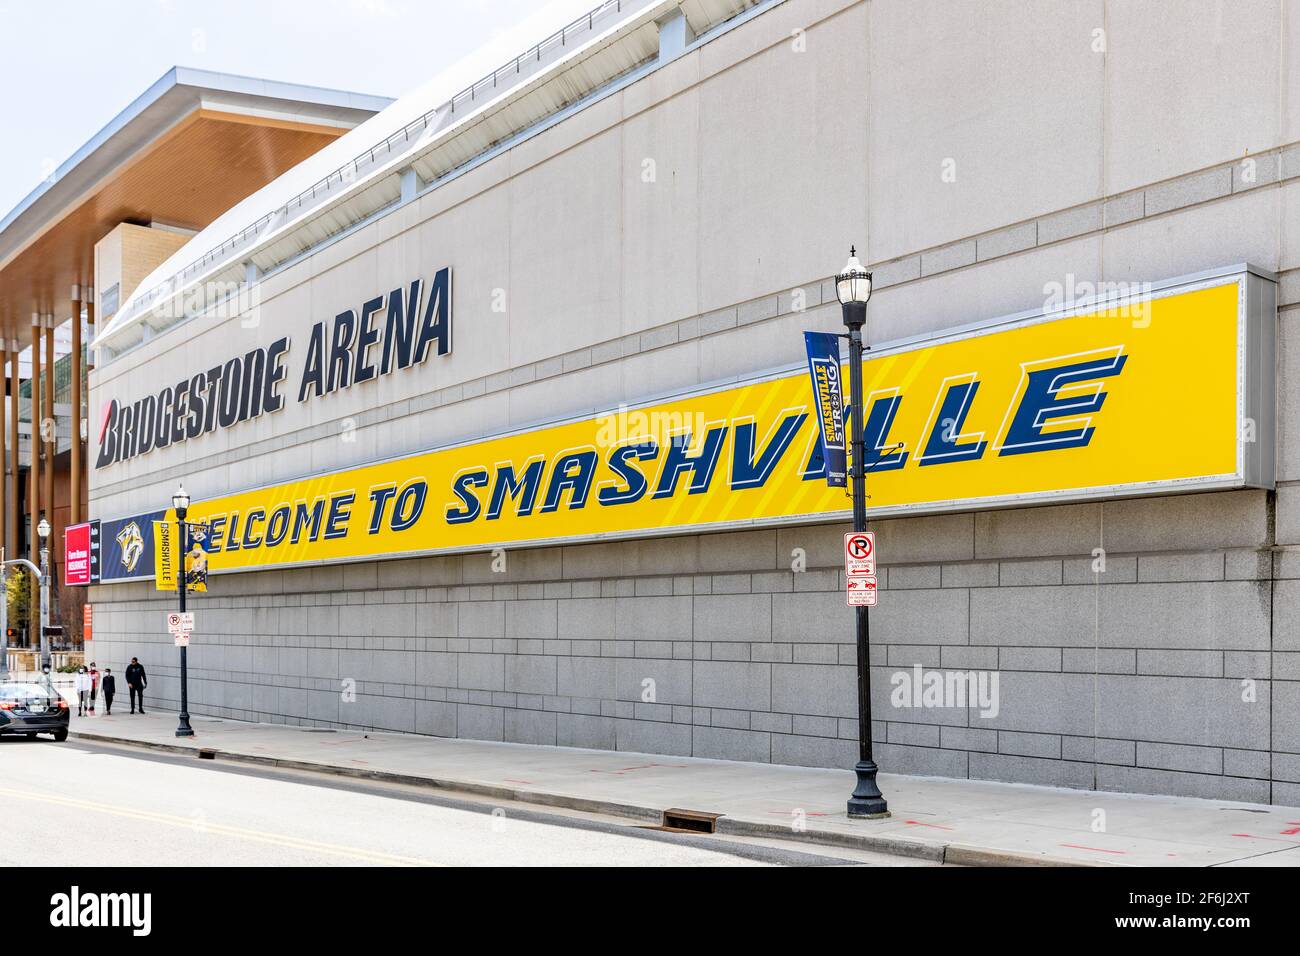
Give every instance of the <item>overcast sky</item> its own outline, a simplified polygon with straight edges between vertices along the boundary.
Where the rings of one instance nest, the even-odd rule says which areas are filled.
[[[0,219],[58,166],[174,65],[395,97],[422,83],[544,4],[544,0],[0,0],[0,169]]]

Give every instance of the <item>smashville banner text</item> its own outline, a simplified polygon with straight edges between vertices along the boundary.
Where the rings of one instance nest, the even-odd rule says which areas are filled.
[[[827,486],[819,450],[816,400],[803,368],[769,378],[473,442],[195,503],[189,516],[210,526],[210,561],[213,573],[285,565],[445,552],[843,518],[850,506],[845,489]],[[873,354],[864,365],[869,513],[883,515],[1206,487],[1244,484],[1240,440],[1240,282],[1233,278],[1090,314],[1035,318]]]

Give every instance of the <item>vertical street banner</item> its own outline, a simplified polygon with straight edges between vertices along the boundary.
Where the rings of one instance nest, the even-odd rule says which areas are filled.
[[[188,541],[188,548],[184,558],[184,571],[186,587],[189,591],[207,592],[208,558],[211,539],[210,527],[205,523],[191,523],[187,525]]]
[[[175,591],[177,587],[176,579],[178,568],[182,567],[187,590],[195,592],[207,592],[208,558],[212,537],[207,523],[189,523],[187,528],[189,541],[187,551],[180,555],[179,524],[168,521],[154,521],[154,531],[155,581],[157,590]]]
[[[176,525],[168,521],[155,521],[153,524],[155,581],[157,590],[176,590],[176,563],[179,557],[175,540],[178,530]]]
[[[833,333],[804,332],[809,374],[811,379],[820,436],[820,448],[827,485],[831,487],[846,487],[846,450],[844,408],[839,351],[839,336]]]

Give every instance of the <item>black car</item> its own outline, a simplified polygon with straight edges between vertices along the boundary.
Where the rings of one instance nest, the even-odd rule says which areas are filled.
[[[0,684],[0,735],[25,735],[32,739],[39,733],[52,734],[55,740],[61,742],[68,738],[70,717],[68,703],[51,687],[33,683],[7,682]]]

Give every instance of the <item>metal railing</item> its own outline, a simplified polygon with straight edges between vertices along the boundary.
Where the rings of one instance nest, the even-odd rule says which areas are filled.
[[[580,31],[592,32],[607,20],[622,13],[622,4],[627,1],[630,7],[638,5],[638,0],[607,0],[501,67],[457,93],[451,99],[428,111],[329,174],[184,267],[173,276],[139,296],[132,305],[128,318],[147,312],[160,298],[180,290],[191,276],[226,258],[237,249],[262,235],[275,221],[329,193],[335,183],[341,185],[355,181],[361,172],[400,145],[406,145],[417,133],[422,133],[443,114],[454,115],[458,104],[472,103],[485,89],[497,90],[502,79],[512,75],[522,79],[524,64],[542,64],[544,56],[567,47]],[[639,0],[644,5],[654,0]]]
[[[72,357],[70,353],[58,358],[55,363],[54,378],[55,400],[56,404],[65,404],[71,401],[72,366]],[[32,381],[29,377],[20,384],[19,393],[21,399],[26,400],[25,414],[20,415],[20,421],[30,421],[30,402]],[[83,344],[82,379],[82,395],[86,394],[88,354],[87,347]],[[43,388],[47,371],[43,366],[40,382]]]

